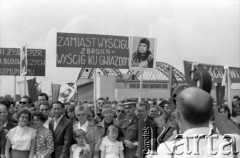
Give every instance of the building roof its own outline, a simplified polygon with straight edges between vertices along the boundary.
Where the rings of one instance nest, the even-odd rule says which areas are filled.
[[[76,82],[77,86],[81,86],[91,83],[93,83],[93,80],[91,79],[79,79],[78,81],[77,79],[77,84]]]

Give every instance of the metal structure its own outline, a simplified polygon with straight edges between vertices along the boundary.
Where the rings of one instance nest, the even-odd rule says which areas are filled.
[[[177,82],[185,82],[185,76],[178,70],[172,66],[166,63],[162,62],[157,62],[156,65],[156,70],[144,71],[143,76],[143,80],[157,81],[162,80],[169,80],[169,74],[170,67],[172,67],[173,73],[173,80],[175,80]],[[112,76],[116,76],[116,79],[119,80],[125,80],[127,79],[123,76],[127,74],[132,80],[139,80],[140,78],[140,71],[133,70],[129,70],[125,73],[123,73],[123,70],[106,68],[97,68],[96,70],[98,74],[104,75],[107,76],[107,75]],[[78,79],[83,78],[93,79],[94,70],[94,68],[82,68],[78,76]]]
[[[81,68],[80,72],[78,76],[78,79],[83,78],[91,79],[93,78],[94,70],[96,69],[97,73],[102,75],[109,76],[116,76],[118,80],[119,78],[120,80],[123,79],[123,75],[121,71],[118,69],[102,68],[99,69],[98,67],[97,69],[95,68]]]

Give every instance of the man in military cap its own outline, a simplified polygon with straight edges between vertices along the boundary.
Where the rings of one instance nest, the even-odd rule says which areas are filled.
[[[123,132],[124,138],[123,137],[124,151],[124,157],[127,158],[135,158],[136,150],[137,152],[138,140],[139,121],[135,113],[137,103],[132,99],[127,99],[124,104],[125,106],[125,112],[126,116],[121,126],[121,128]]]
[[[213,106],[213,100],[209,94],[201,89],[195,87],[191,87],[183,90],[177,97],[177,105],[176,114],[177,120],[181,133],[176,135],[179,139],[174,140],[165,142],[160,144],[157,150],[158,155],[153,158],[162,157],[160,158],[170,157],[168,158],[178,157],[182,157],[186,158],[190,157],[193,158],[198,157],[200,158],[205,157],[209,158],[216,157],[224,157],[229,158],[240,157],[238,152],[236,151],[240,149],[240,135],[229,134],[228,139],[218,134],[213,133],[213,130],[208,126],[212,118],[214,113]]]

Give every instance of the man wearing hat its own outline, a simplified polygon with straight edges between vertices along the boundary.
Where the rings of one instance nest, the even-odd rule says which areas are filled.
[[[138,136],[139,124],[139,120],[136,115],[135,113],[136,107],[136,102],[132,99],[127,99],[124,104],[125,106],[125,112],[126,116],[121,126],[121,128],[123,132],[124,138],[123,137],[124,151],[124,157],[127,158],[135,158],[136,153],[138,144]]]
[[[132,67],[138,67],[149,68],[153,68],[153,61],[154,57],[150,50],[149,51],[150,45],[150,41],[146,38],[142,38],[139,43],[138,47],[137,52],[133,53],[132,58]]]

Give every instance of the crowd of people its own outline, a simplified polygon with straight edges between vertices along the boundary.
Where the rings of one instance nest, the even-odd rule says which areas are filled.
[[[42,93],[38,96],[38,100],[34,104],[28,96],[23,96],[20,100],[15,102],[5,99],[0,102],[0,140],[1,158],[100,158],[127,158],[160,157],[171,157],[176,149],[169,154],[166,154],[167,148],[173,146],[176,134],[183,133],[208,134],[210,128],[213,123],[213,109],[217,108],[222,115],[232,121],[236,127],[240,129],[240,96],[234,96],[232,113],[227,105],[215,106],[210,95],[202,90],[197,88],[188,88],[182,92],[177,101],[177,107],[168,99],[164,99],[157,103],[152,100],[138,102],[133,99],[126,99],[122,101],[110,101],[104,98],[99,98],[96,102],[96,108],[93,101],[86,101],[81,103],[73,100],[67,103],[63,103],[59,101],[50,102],[47,93]],[[201,126],[200,132],[195,130]],[[201,144],[205,147],[206,143]],[[240,144],[237,144],[239,148],[240,150]]]

